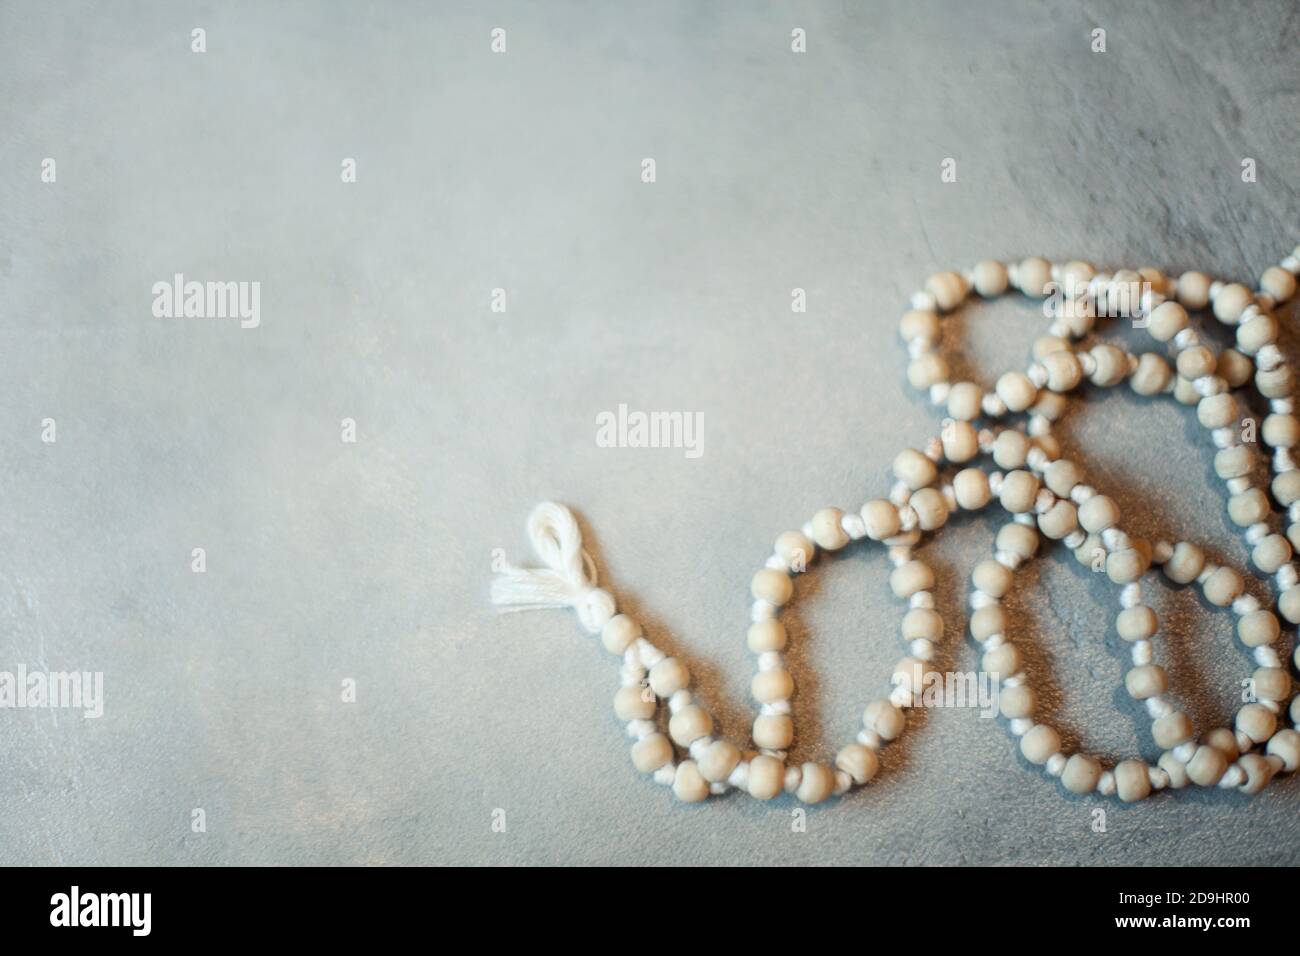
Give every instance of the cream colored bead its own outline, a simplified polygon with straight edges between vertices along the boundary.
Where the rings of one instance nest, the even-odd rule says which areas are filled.
[[[1171,283],[1161,270],[1151,267],[1143,267],[1138,270],[1139,274],[1146,282],[1150,289],[1161,295],[1169,296]]]
[[[1117,505],[1110,497],[1103,495],[1095,495],[1081,504],[1078,510],[1079,522],[1086,531],[1099,534],[1117,524],[1120,518],[1120,513]]]
[[[1281,729],[1268,742],[1266,749],[1267,754],[1278,757],[1283,763],[1283,772],[1295,772],[1300,766],[1300,733],[1292,729]]]
[[[1283,507],[1288,506],[1293,503],[1300,500],[1300,470],[1292,470],[1278,473],[1272,480],[1271,489],[1274,496]]]
[[[986,473],[978,468],[967,468],[957,473],[953,479],[953,491],[959,507],[965,510],[978,510],[986,506],[991,498],[991,494]]]
[[[996,392],[1010,411],[1015,412],[1021,412],[1030,407],[1037,398],[1038,390],[1025,374],[1013,370],[1002,375],[996,383]]]
[[[1239,325],[1236,334],[1237,348],[1243,353],[1250,356],[1256,355],[1263,346],[1272,344],[1277,340],[1279,332],[1277,321],[1273,316],[1266,313],[1259,313]]]
[[[1128,374],[1128,364],[1125,352],[1116,346],[1108,344],[1101,344],[1092,348],[1091,354],[1097,366],[1089,378],[1093,384],[1104,387],[1114,386],[1123,380]]]
[[[1180,711],[1175,711],[1154,721],[1152,725],[1152,732],[1153,738],[1157,745],[1165,750],[1170,750],[1182,743],[1192,739],[1194,735],[1193,725],[1188,715]]]
[[[786,750],[793,741],[793,720],[787,715],[771,715],[763,714],[755,718],[752,730],[752,736],[754,743],[758,748],[766,750]]]
[[[1008,274],[1006,266],[1001,262],[993,260],[986,260],[978,263],[973,270],[974,288],[979,295],[985,298],[991,298],[1003,294],[1008,289]]]
[[[1213,313],[1218,320],[1227,324],[1236,324],[1245,308],[1253,303],[1254,298],[1249,289],[1238,283],[1233,283],[1223,287],[1213,302]]]
[[[1234,600],[1243,593],[1244,585],[1240,575],[1232,569],[1224,567],[1220,567],[1207,578],[1202,586],[1204,595],[1209,602],[1220,607],[1229,605]]]
[[[1060,336],[1043,336],[1034,340],[1031,349],[1031,356],[1033,360],[1041,363],[1044,357],[1055,352],[1070,349],[1071,344],[1068,338]]]
[[[1261,433],[1265,443],[1272,447],[1279,448],[1294,448],[1300,441],[1300,421],[1295,416],[1288,414],[1271,414],[1265,418],[1261,429]]]
[[[942,639],[944,632],[944,623],[940,614],[936,610],[925,608],[914,608],[904,615],[901,625],[901,633],[904,640],[909,642],[913,640],[922,639],[937,642]]]
[[[646,720],[654,716],[656,708],[656,701],[649,691],[639,684],[621,687],[614,696],[614,707],[616,715],[620,721]]]
[[[1271,399],[1279,399],[1286,398],[1294,389],[1294,375],[1288,366],[1284,365],[1270,371],[1262,370],[1255,372],[1255,384],[1260,393],[1265,397]]]
[[[1261,700],[1283,702],[1289,697],[1291,686],[1290,676],[1285,669],[1278,667],[1260,667],[1255,670],[1252,676],[1253,687],[1257,698]]]
[[[837,550],[845,546],[850,540],[848,535],[841,526],[842,512],[836,508],[823,508],[814,514],[811,522],[813,539],[816,545],[824,550],[831,551]]]
[[[1089,567],[1093,571],[1104,570],[1106,552],[1101,537],[1096,534],[1088,534],[1084,541],[1073,553],[1076,560],[1079,564]]]
[[[1052,421],[1059,420],[1065,413],[1069,406],[1070,402],[1067,396],[1049,391],[1040,391],[1038,397],[1030,411]]]
[[[785,767],[781,761],[769,755],[757,754],[750,759],[747,780],[747,787],[750,794],[757,799],[765,801],[777,796],[783,791]]]
[[[751,681],[751,694],[759,703],[766,704],[788,699],[792,696],[794,688],[793,678],[786,669],[777,668],[756,673]]]
[[[697,739],[709,735],[713,728],[713,720],[709,713],[697,705],[688,705],[680,710],[669,719],[669,735],[678,746],[687,747]]]
[[[1262,273],[1259,283],[1259,288],[1279,303],[1285,302],[1295,295],[1297,283],[1296,276],[1279,266],[1271,266]]]
[[[1180,375],[1175,378],[1173,393],[1174,400],[1183,406],[1196,406],[1202,397],[1193,382]]]
[[[893,462],[893,471],[896,477],[914,491],[933,483],[938,474],[935,463],[921,453],[913,449],[905,449],[896,456]]]
[[[1278,610],[1282,617],[1292,624],[1300,623],[1300,586],[1293,586],[1282,593],[1278,600]]]
[[[1217,728],[1205,734],[1202,740],[1203,744],[1213,747],[1223,753],[1226,759],[1230,762],[1236,759],[1240,752],[1237,743],[1237,739],[1234,731],[1228,728]]]
[[[1145,572],[1147,568],[1146,558],[1138,548],[1128,548],[1108,553],[1106,560],[1106,572],[1109,579],[1116,584],[1124,585],[1137,581]]]
[[[1070,792],[1076,794],[1085,794],[1094,790],[1099,782],[1102,772],[1101,765],[1094,759],[1085,755],[1077,753],[1069,757],[1063,770],[1061,776],[1062,785]]]
[[[969,461],[978,455],[979,451],[978,431],[967,421],[952,421],[945,424],[941,433],[941,438],[945,457],[949,462],[960,463]]]
[[[972,582],[978,590],[995,598],[1001,598],[1008,592],[1013,580],[1013,574],[1009,569],[993,560],[984,560],[977,564],[972,572]]]
[[[1186,766],[1186,773],[1189,780],[1200,786],[1214,786],[1223,775],[1227,768],[1228,761],[1223,752],[1211,746],[1203,745],[1199,746],[1191,759]]]
[[[642,634],[641,626],[632,618],[623,614],[617,614],[604,624],[601,636],[602,644],[611,654],[622,655]]]
[[[652,773],[672,760],[673,752],[671,744],[666,736],[660,733],[656,733],[643,738],[635,743],[632,748],[632,758],[635,768],[641,773]]]
[[[1047,387],[1054,392],[1066,392],[1072,390],[1080,383],[1082,376],[1082,367],[1076,355],[1071,351],[1062,350],[1043,357],[1042,364],[1048,372]]]
[[[910,310],[905,313],[900,321],[899,328],[900,337],[906,342],[910,343],[918,340],[934,344],[939,343],[941,336],[941,328],[938,314],[930,310]]]
[[[1254,487],[1229,497],[1227,508],[1231,520],[1240,527],[1244,528],[1257,523],[1265,521],[1268,517],[1271,509],[1266,494],[1260,489]]]
[[[890,585],[893,592],[897,597],[905,599],[919,591],[934,589],[935,581],[933,573],[929,566],[922,562],[914,559],[893,570],[890,575]]]
[[[1013,642],[1008,642],[985,652],[981,659],[980,669],[985,673],[997,675],[1001,678],[1009,677],[1019,672],[1023,665],[1021,654]]]
[[[1070,502],[1065,500],[1058,500],[1049,510],[1039,516],[1039,527],[1043,534],[1051,540],[1060,540],[1078,528],[1077,513],[1076,507]]]
[[[1197,310],[1206,308],[1209,303],[1210,290],[1212,283],[1210,277],[1200,272],[1191,271],[1183,273],[1177,280],[1177,295],[1180,302],[1190,309]]]
[[[860,514],[864,521],[868,536],[872,540],[883,540],[897,535],[900,530],[900,520],[897,508],[890,501],[883,499],[874,499],[863,505]]]
[[[1157,615],[1151,607],[1144,605],[1136,605],[1120,612],[1117,617],[1117,632],[1123,640],[1131,642],[1141,640],[1149,640],[1156,632],[1158,628],[1158,622]]]
[[[1139,358],[1138,366],[1130,378],[1130,386],[1138,395],[1153,396],[1162,393],[1172,380],[1173,374],[1167,361],[1155,353],[1148,352],[1142,354]]]
[[[979,417],[981,413],[982,390],[979,386],[969,382],[961,382],[953,384],[949,392],[947,406],[948,412],[951,417],[959,421],[969,421]]]
[[[1292,547],[1288,540],[1283,535],[1273,534],[1265,537],[1256,543],[1252,551],[1252,561],[1258,569],[1267,574],[1273,574],[1291,559],[1292,553]]]
[[[1014,523],[1008,523],[998,530],[995,540],[995,550],[1016,554],[1025,559],[1032,558],[1037,552],[1039,541],[1039,536],[1033,528]]]
[[[739,749],[728,741],[715,740],[706,748],[698,761],[698,768],[703,778],[712,783],[726,781],[739,762],[741,757]]]
[[[1179,542],[1174,547],[1172,556],[1163,566],[1164,573],[1172,581],[1179,584],[1188,584],[1195,580],[1200,574],[1204,567],[1205,561],[1204,555],[1200,548],[1193,544],[1186,542]]]
[[[701,774],[694,760],[685,760],[676,767],[672,788],[674,795],[684,803],[693,803],[702,801],[708,797],[710,791],[708,783]]]
[[[882,740],[889,741],[896,739],[904,731],[906,720],[905,715],[889,699],[880,699],[870,702],[864,710],[862,721],[864,729],[876,733]]]
[[[1042,765],[1053,755],[1060,752],[1061,746],[1061,740],[1058,732],[1051,727],[1043,724],[1038,724],[1033,727],[1021,738],[1020,747],[1021,752],[1025,759],[1036,765]]]
[[[969,625],[972,637],[977,641],[982,643],[997,634],[1005,635],[1006,627],[1005,613],[1000,606],[991,605],[974,610],[970,616]]]
[[[1096,274],[1096,268],[1091,264],[1082,260],[1072,260],[1060,268],[1060,274],[1063,280],[1069,281],[1079,285],[1083,285],[1090,281]]]
[[[1038,478],[1030,471],[1016,470],[1005,475],[1000,495],[1000,502],[1007,511],[1018,514],[1032,511],[1039,489]]]
[[[782,534],[777,538],[774,547],[774,552],[789,569],[796,571],[805,571],[812,561],[815,553],[815,547],[812,541],[799,531],[790,531]]]
[[[1163,694],[1168,689],[1168,681],[1166,673],[1163,668],[1157,665],[1144,665],[1131,668],[1125,675],[1125,686],[1130,696],[1138,700],[1143,700]]]
[[[949,377],[949,367],[945,359],[937,353],[927,352],[916,357],[908,364],[907,375],[908,381],[911,386],[919,391],[926,391],[934,385],[947,382]]]
[[[822,802],[832,794],[835,784],[834,775],[830,769],[823,764],[807,762],[802,765],[801,781],[794,795],[802,802],[808,804],[814,804]]]
[[[1269,709],[1258,703],[1250,703],[1242,706],[1237,713],[1234,724],[1237,731],[1244,734],[1257,744],[1266,742],[1273,734],[1277,725],[1276,717]]]
[[[1083,480],[1083,474],[1080,468],[1074,462],[1067,459],[1062,459],[1049,464],[1044,472],[1044,480],[1047,487],[1056,495],[1063,498],[1068,497],[1072,489]]]
[[[849,774],[856,785],[863,785],[870,781],[878,772],[879,760],[875,752],[869,748],[859,744],[851,744],[842,748],[837,755],[835,763],[837,768]]]
[[[759,654],[772,651],[781,651],[786,647],[787,635],[784,625],[776,619],[768,619],[753,623],[748,630],[747,637],[747,646],[752,653]]]
[[[1189,322],[1188,314],[1183,306],[1173,301],[1166,301],[1155,308],[1149,315],[1147,330],[1154,339],[1161,342],[1167,342],[1188,326]]]
[[[1207,347],[1198,345],[1184,349],[1178,354],[1175,364],[1178,375],[1183,379],[1187,380],[1189,385],[1194,381],[1202,377],[1214,374],[1217,365],[1215,355]]]
[[[956,272],[946,271],[931,276],[926,283],[926,290],[934,296],[939,308],[943,312],[951,311],[961,304],[968,291],[964,278]]]
[[[1147,766],[1144,761],[1133,759],[1126,759],[1117,764],[1114,770],[1117,795],[1122,802],[1129,803],[1136,802],[1146,798],[1151,792],[1150,778]]]
[[[928,675],[933,672],[933,668],[926,662],[917,658],[908,656],[901,659],[895,664],[891,678],[891,685],[909,690],[915,697],[923,692]]]
[[[1032,446],[1030,440],[1024,433],[1010,429],[1000,432],[994,442],[993,455],[996,464],[1000,467],[1006,469],[1014,469],[1023,467],[1026,462],[1028,453]]]
[[[923,531],[931,531],[942,527],[948,519],[948,509],[943,494],[932,486],[913,493],[908,502],[917,515],[919,526]]]
[[[1201,425],[1208,429],[1223,428],[1236,421],[1236,406],[1234,397],[1229,393],[1223,393],[1216,395],[1208,396],[1201,398],[1197,405],[1197,418]]]
[[[1222,449],[1215,454],[1214,463],[1215,472],[1221,479],[1226,480],[1237,477],[1244,477],[1250,472],[1253,466],[1251,451],[1246,445],[1239,445],[1230,448]]]
[[[1004,717],[1011,719],[1026,718],[1032,716],[1036,705],[1035,696],[1031,688],[1026,685],[1004,686],[998,690],[1000,712]]]
[[[1028,296],[1041,297],[1046,294],[1048,284],[1051,282],[1051,263],[1040,257],[1030,257],[1021,261],[1017,267],[1016,282],[1021,291]]]
[[[1260,754],[1244,754],[1237,762],[1246,775],[1246,781],[1237,787],[1239,791],[1248,795],[1258,794],[1267,784],[1274,774],[1274,769],[1270,762]]]
[[[751,593],[754,598],[765,601],[779,607],[787,603],[793,595],[793,583],[787,572],[766,568],[757,571],[751,581]]]
[[[1274,643],[1280,637],[1280,625],[1276,616],[1266,608],[1248,613],[1240,618],[1237,625],[1238,637],[1246,647],[1263,646]]]
[[[674,657],[665,657],[650,669],[648,678],[651,689],[658,698],[667,699],[679,691],[689,687],[690,681],[689,669],[683,662]]]
[[[1254,371],[1254,364],[1251,359],[1234,349],[1224,349],[1218,356],[1216,366],[1216,373],[1226,381],[1230,387],[1237,388],[1249,381]]]

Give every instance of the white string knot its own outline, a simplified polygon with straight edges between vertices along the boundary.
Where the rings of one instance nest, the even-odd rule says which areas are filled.
[[[524,568],[508,565],[491,583],[491,600],[502,612],[509,612],[561,607],[574,607],[584,627],[591,633],[599,633],[615,612],[615,599],[606,591],[597,587],[598,575],[594,561],[582,545],[581,533],[573,514],[564,506],[551,502],[542,502],[533,509],[527,522],[527,532],[534,551],[546,568]]]

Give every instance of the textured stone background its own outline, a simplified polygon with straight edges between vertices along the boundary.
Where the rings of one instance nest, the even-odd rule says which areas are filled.
[[[1281,783],[1254,801],[1221,792],[1163,795],[1136,807],[1071,798],[1021,760],[1004,729],[967,711],[929,711],[888,755],[877,785],[809,812],[807,833],[791,833],[791,803],[730,798],[687,809],[633,771],[609,704],[617,669],[565,612],[498,617],[486,602],[492,549],[526,558],[525,519],[534,502],[552,496],[579,509],[604,575],[662,645],[687,657],[728,734],[748,733],[747,582],[777,534],[829,503],[852,506],[884,491],[892,455],[934,433],[938,416],[906,388],[895,324],[908,296],[935,269],[1032,254],[1252,279],[1300,241],[1300,7],[1277,3],[506,4],[158,3],[0,5],[0,501],[0,665],[104,671],[107,713],[97,722],[59,711],[0,711],[0,854],[7,863],[1296,863],[1297,784]],[[1246,557],[1211,478],[1209,445],[1188,410],[1118,390],[1073,413],[1061,432],[1140,533],[1196,539],[1239,565]],[[1143,717],[1119,689],[1125,658],[1111,627],[1117,592],[1055,550],[1024,581],[1016,611],[1047,708],[1073,739],[1112,757],[1150,748]],[[899,639],[880,550],[854,549],[803,581],[792,621],[801,756],[823,756],[855,733],[861,706],[884,691]],[[1168,628],[1158,650],[1200,726],[1227,720],[1249,661],[1231,641],[1227,615],[1155,584]],[[262,282],[262,326],[152,318],[150,285],[173,275]],[[595,447],[594,415],[617,405],[704,413],[704,455]],[[1044,320],[1027,302],[975,307],[953,325],[983,381],[1022,361]],[[968,567],[990,552],[993,517],[959,521],[926,550],[941,572],[953,667],[977,666],[961,617]],[[488,31],[508,29],[508,55],[489,54]],[[341,158],[358,159],[359,183],[340,184]],[[493,287],[509,289],[509,313],[488,310]],[[192,27],[207,29],[208,53],[188,52]],[[958,159],[958,183],[939,183],[942,158]],[[341,418],[358,420],[358,444],[339,441]],[[190,573],[189,552],[207,548],[208,573]],[[58,444],[39,441],[42,418],[58,420]],[[808,53],[789,52],[791,28],[807,30]],[[1241,158],[1257,159],[1258,183],[1240,182]],[[658,160],[658,183],[638,181],[645,156]],[[789,311],[794,286],[808,290],[807,314]],[[39,182],[45,156],[58,160],[58,183]],[[342,679],[357,681],[358,702],[339,702]],[[205,808],[208,832],[190,832],[192,808]],[[1088,49],[1096,26],[1107,30],[1107,53]],[[506,810],[507,832],[490,832],[493,809]]]

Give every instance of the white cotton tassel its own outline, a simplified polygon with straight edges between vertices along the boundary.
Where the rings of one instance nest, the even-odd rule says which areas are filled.
[[[527,532],[535,553],[547,567],[530,569],[508,566],[491,583],[491,600],[502,611],[519,611],[561,607],[574,607],[584,627],[591,633],[598,633],[614,614],[615,604],[610,593],[597,587],[598,574],[593,559],[582,546],[581,532],[572,513],[564,506],[551,502],[542,502],[534,508],[528,519]]]

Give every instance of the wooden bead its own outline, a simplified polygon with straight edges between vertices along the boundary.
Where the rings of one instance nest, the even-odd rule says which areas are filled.
[[[948,413],[954,419],[961,421],[969,421],[979,417],[981,413],[982,389],[978,386],[969,382],[960,382],[953,385],[949,392],[947,404]]]
[[[1296,276],[1280,266],[1271,266],[1263,272],[1259,281],[1259,288],[1279,303],[1284,303],[1295,295],[1297,283]]]
[[[1051,282],[1051,264],[1046,260],[1040,257],[1030,257],[1023,260],[1018,264],[1016,272],[1016,282],[1021,291],[1028,296],[1041,297],[1046,294],[1048,284]]]
[[[1032,558],[1037,551],[1039,542],[1038,533],[1032,528],[1014,523],[1009,523],[1002,526],[995,537],[995,550],[1018,554],[1023,559]]]
[[[1237,762],[1245,773],[1247,780],[1236,788],[1241,792],[1250,795],[1258,794],[1267,784],[1274,774],[1273,766],[1261,754],[1244,754]]]
[[[787,641],[786,629],[780,621],[773,619],[768,619],[751,624],[747,634],[747,646],[752,653],[759,654],[772,651],[779,652],[785,648]]]
[[[979,295],[986,298],[996,297],[1005,293],[1008,287],[1008,274],[1006,266],[1001,262],[993,260],[986,260],[978,263],[973,270],[974,288]]]
[[[953,487],[954,495],[960,508],[971,511],[978,510],[987,505],[991,498],[991,492],[986,473],[978,468],[967,468],[957,473],[953,479]]]
[[[787,573],[769,568],[764,568],[756,572],[751,581],[751,594],[756,599],[765,601],[779,607],[787,603],[793,595],[793,583]]]
[[[1253,467],[1252,456],[1249,448],[1244,445],[1239,445],[1216,452],[1214,463],[1215,471],[1219,478],[1226,480],[1247,475]]]
[[[657,702],[647,689],[638,684],[621,687],[614,696],[614,707],[616,715],[620,721],[646,720],[652,718],[655,713]]]
[[[1172,557],[1163,566],[1164,573],[1172,581],[1179,584],[1189,584],[1197,578],[1203,569],[1205,561],[1204,554],[1196,545],[1186,542],[1180,542],[1174,546]]]
[[[751,681],[751,694],[759,703],[766,704],[788,699],[792,696],[794,688],[793,678],[786,669],[777,668],[756,673]]]
[[[900,337],[909,344],[917,340],[937,345],[941,337],[940,319],[936,312],[929,310],[910,310],[905,313],[900,321],[899,328]]]
[[[779,795],[783,790],[785,769],[783,763],[775,757],[761,754],[752,757],[749,762],[747,781],[748,792],[757,799],[764,801],[769,800]]]
[[[931,531],[942,527],[948,519],[948,509],[943,494],[933,487],[928,487],[915,492],[909,500],[909,504],[917,515],[919,527],[924,531]]]
[[[1070,350],[1072,346],[1068,338],[1060,336],[1043,336],[1034,340],[1031,349],[1031,355],[1034,361],[1041,362],[1048,355],[1059,351]]]
[[[1265,443],[1274,448],[1294,448],[1300,441],[1300,421],[1295,416],[1288,414],[1271,414],[1265,418],[1261,429],[1261,433]]]
[[[1001,504],[1008,511],[1014,513],[1024,513],[1032,510],[1039,488],[1038,478],[1030,471],[1018,470],[1011,472],[1004,477],[1000,497]]]
[[[662,699],[670,698],[674,694],[689,687],[690,681],[689,670],[683,662],[674,657],[665,657],[650,669],[648,677],[650,688],[656,696]]]
[[[707,736],[713,731],[713,721],[711,715],[701,707],[692,704],[682,708],[669,719],[669,735],[676,744],[682,747],[687,747],[697,739]]]
[[[1037,397],[1038,389],[1025,374],[1013,370],[1002,375],[996,383],[996,392],[1010,411],[1015,412],[1022,412],[1033,404]]]
[[[1292,624],[1300,623],[1300,584],[1288,589],[1281,594],[1278,600],[1278,610],[1282,617]]]
[[[1117,632],[1123,640],[1131,642],[1141,640],[1149,640],[1156,632],[1158,628],[1158,622],[1157,615],[1151,607],[1144,605],[1136,605],[1120,612],[1117,617]]]
[[[1125,687],[1132,698],[1139,700],[1143,700],[1163,694],[1167,690],[1168,684],[1167,675],[1163,668],[1157,665],[1144,665],[1131,668],[1125,675]]]
[[[1238,283],[1233,283],[1223,287],[1213,301],[1213,313],[1218,320],[1226,324],[1236,324],[1246,307],[1253,303],[1254,298],[1249,289]]]
[[[1179,760],[1170,752],[1166,752],[1158,759],[1158,766],[1169,776],[1169,788],[1174,789],[1180,789],[1186,786],[1189,782],[1186,771],[1186,764]]]
[[[772,715],[762,714],[755,718],[752,730],[753,741],[758,748],[766,750],[786,750],[793,741],[793,721],[788,715]]]
[[[1285,669],[1278,667],[1260,667],[1255,670],[1252,676],[1252,682],[1256,697],[1261,700],[1281,702],[1286,700],[1290,695],[1291,683],[1290,676]]]
[[[947,271],[932,275],[926,282],[926,290],[933,295],[940,311],[945,312],[951,311],[961,304],[967,294],[968,290],[965,280],[959,273]]]
[[[879,760],[875,752],[869,748],[859,744],[851,744],[842,748],[837,755],[835,763],[837,768],[849,774],[856,785],[863,785],[870,781],[878,771],[879,765]]]
[[[945,359],[936,353],[928,352],[918,356],[909,363],[907,370],[908,383],[915,389],[922,391],[926,391],[934,385],[947,382],[949,377],[949,367]]]
[[[1006,628],[1006,621],[1005,614],[1000,606],[992,605],[974,610],[970,617],[969,625],[972,636],[975,640],[982,643],[996,634],[1005,634]]]
[[[1237,629],[1239,638],[1244,645],[1252,648],[1271,644],[1277,641],[1280,635],[1280,624],[1274,613],[1266,609],[1260,609],[1244,615],[1238,620]]]
[[[1237,731],[1244,734],[1257,744],[1266,742],[1273,734],[1276,729],[1277,722],[1275,716],[1269,709],[1258,703],[1250,703],[1242,706],[1237,712],[1234,724]]]
[[[692,760],[685,760],[676,767],[672,788],[674,795],[684,803],[693,803],[703,801],[709,794],[709,784],[700,773],[696,763]]]
[[[889,699],[878,699],[868,704],[863,713],[862,721],[864,729],[876,733],[882,740],[889,741],[896,739],[902,732],[906,722],[905,715]]]
[[[789,569],[800,572],[806,570],[815,555],[815,546],[811,540],[799,531],[790,531],[782,534],[777,538],[774,547],[774,552]]]
[[[901,659],[895,664],[891,678],[891,684],[896,687],[901,687],[911,692],[914,698],[923,692],[928,675],[934,671],[928,662],[909,656]]]
[[[1263,346],[1272,344],[1277,340],[1279,332],[1277,321],[1273,316],[1266,313],[1259,313],[1239,325],[1236,332],[1237,349],[1248,356],[1256,355]]]
[[[981,659],[980,669],[985,673],[997,675],[1000,679],[1010,677],[1020,672],[1023,665],[1021,655],[1014,643],[1008,642],[985,652]]]
[[[1115,526],[1121,517],[1117,504],[1110,498],[1104,495],[1095,495],[1082,503],[1078,510],[1079,522],[1086,531],[1099,534],[1107,529]]]
[[[1248,382],[1254,372],[1254,364],[1251,359],[1234,349],[1225,349],[1217,356],[1216,373],[1223,378],[1231,388],[1239,388]]]
[[[1058,540],[1062,539],[1078,528],[1077,511],[1075,506],[1068,500],[1059,500],[1044,513],[1039,516],[1039,526],[1044,536],[1052,540]]]
[[[811,522],[812,538],[817,546],[828,551],[838,550],[848,544],[850,538],[841,526],[842,512],[836,508],[823,508],[814,514]]]
[[[1292,729],[1281,729],[1268,742],[1265,753],[1283,760],[1283,772],[1295,772],[1300,766],[1300,733]]]
[[[1193,271],[1184,273],[1177,279],[1177,295],[1180,302],[1188,308],[1194,310],[1204,309],[1208,306],[1212,279],[1203,273]]]
[[[1158,355],[1149,352],[1140,355],[1137,368],[1130,378],[1130,387],[1138,394],[1146,396],[1159,395],[1171,382],[1173,374],[1168,363]]]
[[[1061,776],[1062,785],[1070,792],[1076,794],[1085,794],[1094,790],[1101,777],[1102,769],[1098,761],[1085,755],[1077,753],[1069,757],[1063,770]]]
[[[933,589],[935,582],[933,573],[929,566],[922,562],[914,559],[893,570],[890,575],[890,588],[897,597],[905,599],[920,591]]]
[[[1234,731],[1228,728],[1217,728],[1205,734],[1202,740],[1203,744],[1213,747],[1223,753],[1227,761],[1231,762],[1236,759],[1240,752]]]
[[[1204,376],[1212,375],[1216,368],[1216,357],[1206,346],[1194,346],[1183,350],[1177,356],[1175,364],[1178,375],[1182,378],[1188,380],[1188,384]]]
[[[1096,367],[1090,377],[1091,383],[1103,387],[1110,387],[1118,384],[1130,373],[1126,353],[1116,346],[1108,344],[1099,344],[1090,351]]]
[[[860,513],[865,525],[868,537],[872,540],[883,540],[897,535],[900,530],[900,520],[897,508],[890,501],[883,499],[874,499],[863,505]]]
[[[1258,370],[1255,374],[1255,383],[1258,390],[1265,398],[1274,399],[1286,398],[1294,389],[1294,374],[1288,366],[1284,365],[1272,370]]]
[[[1163,303],[1152,310],[1148,318],[1147,330],[1154,339],[1161,342],[1168,342],[1189,325],[1189,318],[1187,312],[1183,306],[1171,300]]]
[[[1051,727],[1043,724],[1038,724],[1033,727],[1021,738],[1020,749],[1023,756],[1030,762],[1037,765],[1045,764],[1052,755],[1060,752],[1061,742],[1058,732]]]
[[[1012,429],[1007,429],[999,433],[994,443],[993,456],[996,464],[1003,469],[1015,469],[1023,467],[1026,463],[1028,454],[1032,446],[1028,436]]]
[[[1271,534],[1258,541],[1252,550],[1251,560],[1257,568],[1267,574],[1273,574],[1290,561],[1292,554],[1292,546],[1286,537],[1278,534]]]
[[[1170,750],[1182,743],[1192,739],[1194,735],[1193,725],[1187,714],[1176,711],[1154,721],[1152,725],[1152,732],[1153,738],[1157,745],[1163,749]]]
[[[1062,350],[1045,356],[1042,362],[1048,373],[1047,387],[1054,392],[1066,392],[1072,390],[1080,383],[1082,376],[1082,367],[1076,355],[1071,351]]]
[[[794,795],[802,802],[808,804],[820,803],[829,797],[833,791],[835,783],[832,771],[823,764],[807,762],[802,765],[801,781]]]
[[[698,768],[704,779],[712,783],[726,781],[741,759],[740,750],[734,745],[724,740],[715,740],[706,748],[698,761]]]
[[[1191,759],[1186,766],[1186,773],[1189,780],[1197,785],[1207,787],[1216,785],[1227,769],[1228,762],[1223,752],[1211,746],[1201,745],[1197,749]]]
[[[1145,558],[1141,551],[1136,548],[1129,548],[1109,553],[1106,559],[1106,572],[1109,579],[1116,584],[1124,585],[1137,581],[1145,572],[1147,567]]]
[[[936,610],[925,608],[917,608],[909,611],[903,618],[901,626],[901,633],[904,640],[909,642],[913,640],[922,639],[937,642],[942,639],[944,632],[944,623],[940,614]]]
[[[978,590],[995,598],[1001,598],[1008,592],[1013,580],[1013,574],[1009,569],[993,560],[984,560],[977,564],[972,573],[972,582]]]
[[[1239,574],[1230,568],[1220,567],[1211,574],[1202,585],[1203,591],[1207,601],[1216,606],[1227,606],[1244,592],[1244,584]]]
[[[1068,497],[1073,488],[1083,481],[1083,472],[1075,463],[1067,459],[1062,459],[1049,464],[1044,472],[1044,479],[1047,486],[1053,493],[1062,498]]]
[[[1122,802],[1129,803],[1136,802],[1146,798],[1151,792],[1150,776],[1145,762],[1133,759],[1126,759],[1117,764],[1114,770],[1117,795]]]
[[[943,427],[941,435],[945,458],[952,463],[962,463],[972,460],[979,452],[978,432],[968,421],[951,421]]]
[[[1032,716],[1036,705],[1035,696],[1031,688],[1025,685],[1019,685],[999,688],[999,707],[1002,715],[1008,719],[1026,718]]]
[[[609,653],[621,656],[636,640],[642,636],[642,630],[638,622],[624,614],[619,614],[614,616],[603,626],[601,634],[602,644]]]
[[[656,733],[643,738],[635,743],[632,748],[632,758],[635,768],[641,773],[652,773],[672,760],[673,752],[671,744],[666,736],[660,733]]]
[[[1234,397],[1229,393],[1222,393],[1201,398],[1197,405],[1197,418],[1201,425],[1208,429],[1223,428],[1236,421],[1236,409]]]
[[[1291,470],[1278,473],[1273,479],[1271,485],[1272,493],[1279,503],[1284,507],[1300,500],[1300,470]]]
[[[893,462],[893,471],[896,477],[906,485],[910,490],[915,491],[934,482],[937,475],[935,463],[918,451],[911,449],[905,449],[896,456]]]

